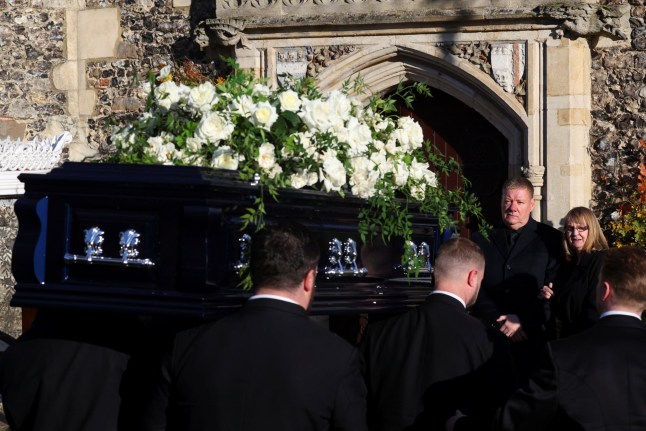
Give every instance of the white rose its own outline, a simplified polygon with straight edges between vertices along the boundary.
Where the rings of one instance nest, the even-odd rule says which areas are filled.
[[[325,148],[323,152],[319,153],[317,153],[313,156],[321,165],[328,158],[338,158],[337,155],[337,151],[333,149],[329,148]]]
[[[389,122],[385,121],[376,121],[373,127],[374,127],[376,131],[382,131],[386,130],[389,126],[390,125]]]
[[[250,119],[252,123],[266,130],[270,130],[271,127],[277,119],[278,117],[275,107],[268,102],[259,102],[256,106]]]
[[[230,106],[231,112],[237,114],[241,115],[246,118],[248,118],[252,115],[255,108],[255,105],[251,97],[247,95],[243,95],[231,101]]]
[[[188,99],[192,88],[187,85],[180,83],[178,86],[178,91],[180,99],[180,101],[187,101]]]
[[[211,167],[221,169],[234,170],[238,169],[239,157],[232,151],[231,147],[227,146],[223,146],[215,149],[211,162]]]
[[[228,139],[234,131],[234,125],[227,118],[222,116],[216,112],[209,112],[202,117],[195,134],[197,138],[210,141],[212,143],[217,144],[219,141]]]
[[[186,146],[189,151],[194,153],[199,152],[205,142],[198,138],[194,137],[190,137],[186,139]]]
[[[408,166],[402,161],[397,161],[394,165],[393,171],[395,183],[399,188],[403,187],[407,182],[409,174]]]
[[[173,108],[180,100],[181,96],[180,89],[174,82],[170,81],[166,81],[159,85],[155,90],[155,99],[158,106],[164,109],[169,110]]]
[[[342,121],[328,103],[317,98],[316,100],[308,101],[304,104],[299,114],[308,128],[317,131],[326,132],[336,124]]]
[[[347,127],[348,132],[347,135],[347,141],[351,148],[358,150],[360,154],[366,152],[368,144],[372,142],[372,136],[370,128],[365,124],[360,122],[353,116],[348,122]]]
[[[175,145],[171,142],[167,143],[163,136],[157,136],[155,137],[151,137],[146,141],[149,145],[145,150],[146,153],[156,158],[160,162],[168,165],[175,154]]]
[[[367,199],[374,195],[376,191],[375,186],[380,177],[379,172],[373,168],[376,166],[366,157],[359,157],[351,160],[352,172],[350,179],[351,190],[353,194],[362,198]]]
[[[252,94],[254,95],[258,95],[268,97],[272,94],[272,90],[267,86],[259,83],[256,83],[253,88],[252,90]]]
[[[322,167],[320,175],[323,185],[325,191],[338,191],[346,182],[346,171],[341,161],[339,161],[336,157],[328,156],[323,161]]]
[[[374,140],[376,141],[373,141],[373,146],[374,146],[376,150],[380,151],[382,150],[386,150],[386,144],[383,142],[378,140]]]
[[[188,98],[188,103],[191,108],[198,112],[205,112],[209,111],[212,105],[217,102],[217,97],[215,87],[211,83],[207,81],[191,89]]]
[[[316,184],[319,180],[319,175],[316,173],[318,172],[308,172],[307,177],[307,186],[312,186]]]
[[[424,177],[425,183],[429,186],[433,187],[437,187],[437,177],[436,173],[432,171],[427,167],[427,169],[425,173],[424,172]]]
[[[385,145],[385,149],[388,153],[392,155],[396,155],[399,153],[404,152],[404,148],[400,146],[397,145],[397,141],[391,137]]]
[[[396,138],[400,143],[403,146],[408,150],[412,150],[421,147],[424,139],[422,127],[417,122],[410,117],[401,117],[398,121],[398,129],[392,132]]]
[[[345,94],[337,90],[333,90],[328,94],[327,101],[328,103],[339,118],[340,117],[343,121],[349,120],[352,110],[352,102],[350,98]]]
[[[311,146],[312,136],[313,138],[313,133],[308,131],[306,132],[296,132],[295,136],[300,144],[304,147]]]
[[[424,200],[425,194],[425,190],[423,186],[419,185],[413,185],[410,190],[411,195],[415,200],[420,201]]]
[[[289,178],[290,182],[292,188],[299,189],[300,189],[308,185],[308,173],[302,170],[299,170],[298,172],[291,174]]]
[[[270,179],[274,179],[277,176],[283,172],[282,167],[278,164],[274,164],[271,169],[267,172],[267,174]]]
[[[282,111],[286,111],[297,112],[301,105],[301,101],[299,97],[298,93],[292,90],[282,91],[278,96],[278,100],[280,103],[280,107]]]
[[[621,216],[620,215],[618,211],[613,211],[610,216],[613,221],[615,221],[619,220]]]
[[[150,148],[158,148],[164,144],[164,138],[160,136],[153,136],[155,137],[150,137],[146,140]]]
[[[373,152],[370,156],[370,160],[378,167],[379,171],[383,174],[389,172],[392,168],[392,163],[387,160],[385,152]]]
[[[267,172],[268,172],[274,167],[275,163],[275,154],[274,152],[275,148],[273,144],[267,143],[263,143],[259,149],[259,155],[257,161],[260,168]]]
[[[413,159],[410,166],[409,170],[409,174],[411,178],[418,181],[422,180],[426,174],[428,167],[426,163],[419,162],[415,159]]]

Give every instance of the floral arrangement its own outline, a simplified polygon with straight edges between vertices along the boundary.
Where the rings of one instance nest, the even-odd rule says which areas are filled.
[[[624,246],[636,246],[646,248],[646,165],[643,161],[640,165],[640,173],[638,177],[639,182],[637,186],[637,190],[630,201],[622,202],[617,209],[611,215],[610,227],[612,236],[615,245],[619,247]],[[646,148],[646,144],[643,140],[639,140],[642,148]]]
[[[439,185],[438,176],[459,171],[458,163],[441,155],[424,139],[422,127],[410,117],[401,117],[396,114],[395,96],[409,105],[416,94],[429,94],[426,85],[399,86],[392,98],[373,97],[365,106],[349,93],[367,91],[360,79],[344,85],[343,90],[321,94],[312,79],[294,80],[288,78],[276,89],[270,88],[264,81],[238,69],[233,62],[228,62],[234,71],[227,78],[210,79],[196,71],[190,64],[167,66],[149,77],[147,110],[133,122],[115,130],[111,137],[115,151],[110,160],[121,163],[193,165],[238,171],[240,179],[248,181],[259,175],[261,188],[278,201],[280,188],[308,188],[342,195],[351,194],[367,200],[368,204],[359,216],[362,240],[377,234],[388,240],[394,235],[410,238],[412,226],[408,212],[408,203],[415,203],[421,211],[436,215],[442,228],[454,227],[471,216],[482,223],[481,210],[476,198],[463,188],[448,191]],[[244,228],[254,225],[261,229],[265,215],[264,192],[244,216]]]

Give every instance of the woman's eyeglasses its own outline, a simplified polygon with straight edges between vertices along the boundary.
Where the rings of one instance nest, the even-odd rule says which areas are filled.
[[[588,226],[576,226],[578,227],[572,226],[566,226],[565,228],[565,232],[568,233],[574,233],[575,231],[579,233],[580,233],[584,232],[588,230]]]

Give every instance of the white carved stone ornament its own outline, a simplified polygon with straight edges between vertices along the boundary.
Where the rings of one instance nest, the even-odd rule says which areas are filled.
[[[525,43],[521,41],[511,42],[502,42],[472,41],[457,43],[438,43],[437,45],[454,55],[466,60],[492,77],[496,83],[502,87],[505,91],[514,95],[520,103],[524,105],[526,93],[525,87],[526,47]]]
[[[72,141],[72,136],[69,132],[65,132],[52,138],[39,139],[37,138],[31,141],[24,142],[19,140],[12,140],[8,138],[0,141],[0,171],[35,171],[52,169],[60,163],[62,150]]]
[[[63,149],[72,141],[72,135],[67,131],[52,138],[38,139],[25,142],[18,140],[5,139],[0,141],[0,197],[16,196],[24,193],[24,185],[17,178],[21,172],[28,171],[40,173],[49,171],[60,164]]]

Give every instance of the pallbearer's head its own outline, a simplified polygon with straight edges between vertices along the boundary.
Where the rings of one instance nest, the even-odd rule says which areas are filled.
[[[311,232],[301,225],[293,223],[284,223],[265,227],[254,235],[252,239],[250,258],[250,273],[255,290],[266,288],[277,290],[285,290],[296,289],[311,271],[315,277],[318,263],[320,250],[317,240]]]
[[[476,300],[484,274],[485,266],[485,260],[484,255],[479,246],[469,239],[463,238],[456,238],[447,241],[440,246],[434,267],[435,289],[451,291],[464,299],[467,306],[472,305]]]
[[[639,313],[646,308],[646,251],[636,247],[622,247],[609,249],[604,257],[599,277],[599,283],[597,293],[597,306],[601,312],[611,310],[621,310]]]

